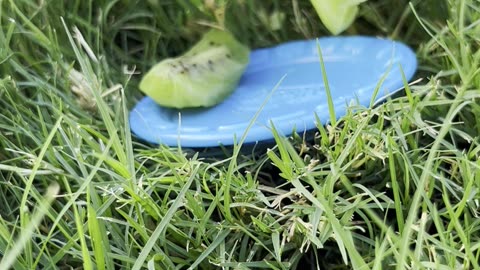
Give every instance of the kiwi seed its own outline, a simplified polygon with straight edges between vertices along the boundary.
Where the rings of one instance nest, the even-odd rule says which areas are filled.
[[[213,65],[213,64],[212,60],[208,60],[209,69],[213,71],[214,70]]]

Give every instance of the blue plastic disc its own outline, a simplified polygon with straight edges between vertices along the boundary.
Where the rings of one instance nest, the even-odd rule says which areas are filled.
[[[248,132],[245,143],[253,143],[272,140],[270,120],[281,134],[288,135],[294,131],[301,132],[316,129],[316,114],[324,125],[330,119],[326,94],[317,47],[317,40],[304,40],[285,43],[269,48],[251,51],[249,64],[236,90],[225,101],[214,107],[209,108],[180,110],[161,107],[148,97],[143,98],[130,112],[130,128],[136,136],[151,143],[187,147],[213,147],[221,145],[232,145],[242,137],[257,111],[262,110]],[[328,37],[318,39],[323,58],[337,118],[345,114],[348,106],[354,105],[369,106],[377,86],[380,86],[375,101],[403,87],[402,70],[407,80],[411,79],[417,67],[416,55],[410,48],[399,42],[372,37],[350,36],[348,37]]]

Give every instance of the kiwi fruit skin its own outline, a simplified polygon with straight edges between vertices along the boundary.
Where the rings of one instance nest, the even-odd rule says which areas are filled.
[[[180,109],[184,108],[205,107],[210,107],[218,104],[224,100],[235,90],[242,75],[248,65],[250,50],[238,41],[228,32],[214,29],[208,32],[189,50],[179,57],[166,59],[152,67],[142,79],[139,86],[140,90],[161,106]]]

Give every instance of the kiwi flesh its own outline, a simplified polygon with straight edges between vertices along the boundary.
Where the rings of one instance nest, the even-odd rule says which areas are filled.
[[[211,30],[204,35],[200,41],[189,50],[179,57],[166,59],[153,66],[142,79],[139,86],[140,90],[161,106],[175,108],[211,107],[223,101],[234,91],[249,61],[250,50],[234,38],[232,34],[219,30]]]

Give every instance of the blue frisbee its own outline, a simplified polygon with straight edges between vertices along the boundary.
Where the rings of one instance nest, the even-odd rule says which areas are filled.
[[[399,42],[380,38],[356,36],[328,37],[315,40],[306,40],[284,43],[274,47],[251,51],[249,64],[237,88],[225,101],[211,108],[187,109],[173,109],[161,107],[148,97],[143,97],[130,112],[130,126],[133,133],[140,138],[151,143],[196,148],[234,145],[246,132],[245,144],[272,140],[271,122],[281,134],[288,135],[294,131],[301,132],[316,129],[316,115],[324,125],[330,118],[326,92],[318,52],[318,44],[321,49],[330,90],[337,119],[345,114],[348,106],[356,105],[368,107],[371,103],[393,93],[404,86],[402,72],[408,81],[415,73],[417,65],[415,53],[407,46]],[[258,111],[256,120],[252,121]]]

